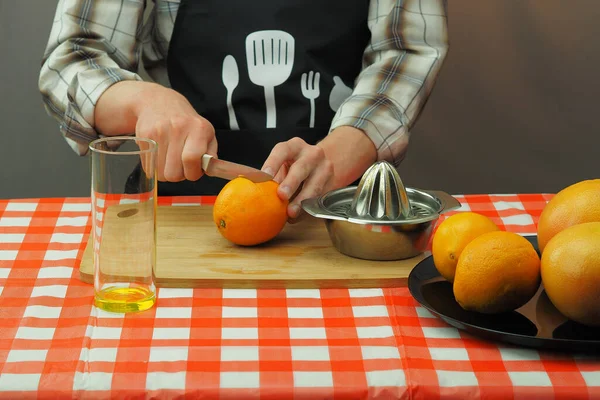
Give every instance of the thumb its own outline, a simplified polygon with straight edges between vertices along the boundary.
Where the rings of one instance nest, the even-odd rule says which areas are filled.
[[[333,80],[336,86],[339,85],[344,85],[344,84],[340,77],[339,76],[335,76],[334,75]]]

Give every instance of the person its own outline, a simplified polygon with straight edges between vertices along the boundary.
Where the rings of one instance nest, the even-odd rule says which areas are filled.
[[[300,201],[356,182],[373,162],[384,159],[399,167],[408,149],[409,133],[432,90],[448,51],[447,0],[262,0],[250,2],[243,0],[156,0],[148,13],[146,0],[59,0],[40,72],[39,87],[47,112],[59,121],[62,134],[77,155],[87,155],[89,141],[105,136],[134,135],[155,140],[159,144],[158,169],[158,195],[216,194],[227,181],[202,175],[200,158],[204,153],[265,170],[279,183],[278,196],[290,200],[288,215],[292,220],[301,213]],[[141,61],[148,77],[142,79]]]

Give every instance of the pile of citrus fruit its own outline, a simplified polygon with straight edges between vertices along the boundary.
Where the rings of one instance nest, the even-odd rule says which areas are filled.
[[[441,275],[452,284],[455,299],[463,309],[483,313],[500,313],[514,310],[526,304],[537,292],[542,284],[548,297],[557,309],[569,319],[590,326],[600,326],[600,179],[582,181],[564,188],[546,204],[538,220],[537,231],[539,253],[529,241],[518,234],[502,230],[488,217],[474,212],[460,212],[445,219],[438,227],[434,235],[431,248],[434,264]]]

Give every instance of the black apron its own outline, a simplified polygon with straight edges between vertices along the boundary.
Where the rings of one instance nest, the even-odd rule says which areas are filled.
[[[361,69],[362,56],[370,36],[367,24],[369,0],[228,0],[181,0],[170,44],[167,63],[171,87],[185,96],[199,114],[208,120],[215,127],[219,158],[260,168],[276,144],[298,136],[313,146],[326,136],[337,107],[351,92],[350,88]],[[204,176],[197,181],[158,182],[158,195],[216,195],[227,181],[222,179]]]

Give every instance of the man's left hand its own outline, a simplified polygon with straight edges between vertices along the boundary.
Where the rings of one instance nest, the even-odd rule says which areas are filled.
[[[333,163],[327,158],[325,152],[320,146],[310,145],[300,138],[296,137],[284,142],[278,143],[273,149],[264,164],[262,170],[274,176],[279,185],[278,194],[282,199],[291,200],[288,209],[288,217],[292,220],[296,219],[301,213],[301,200],[318,196],[328,189],[330,183],[333,179],[334,173]]]
[[[331,190],[335,190],[350,184],[362,176],[366,169],[377,160],[377,151],[371,140],[362,130],[349,126],[342,126],[333,130],[320,142],[315,146],[310,145],[300,138],[294,138],[276,145],[265,162],[262,169],[275,177],[275,181],[280,183],[278,193],[281,198],[291,200],[288,209],[288,216],[291,222],[299,216],[302,210],[299,203],[303,200],[321,195]]]

